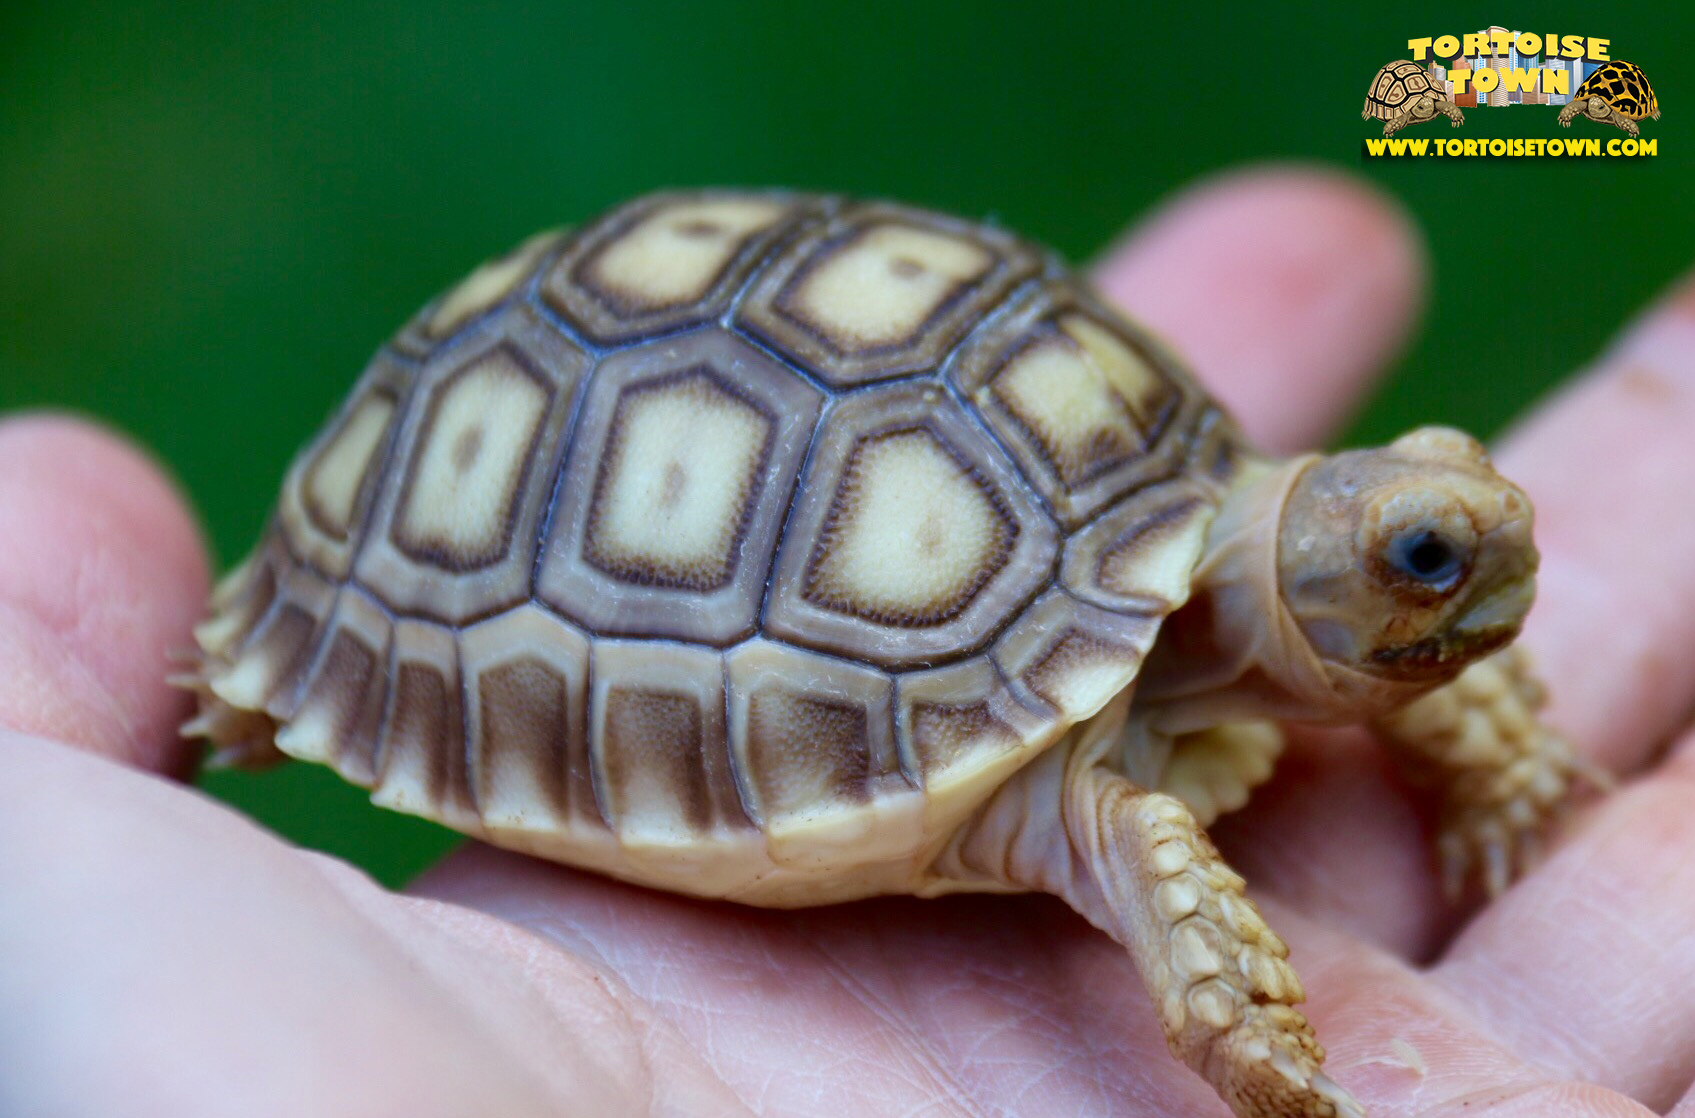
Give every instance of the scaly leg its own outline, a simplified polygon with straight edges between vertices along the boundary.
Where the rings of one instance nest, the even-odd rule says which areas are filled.
[[[1414,781],[1436,789],[1442,800],[1438,849],[1445,886],[1451,897],[1462,892],[1469,877],[1479,871],[1490,895],[1497,895],[1535,858],[1540,831],[1566,807],[1580,782],[1604,785],[1609,778],[1577,757],[1569,742],[1538,719],[1546,697],[1525,653],[1514,647],[1477,662],[1452,682],[1372,724]]]
[[[1464,121],[1463,112],[1451,101],[1443,99],[1436,102],[1436,109],[1449,117],[1452,123],[1451,127],[1459,127]]]
[[[1300,980],[1287,961],[1288,948],[1244,895],[1242,878],[1227,867],[1187,807],[1171,795],[1146,790],[1098,763],[1100,751],[1061,744],[1009,781],[961,832],[934,868],[941,877],[958,882],[988,882],[1055,893],[1130,951],[1162,1021],[1171,1052],[1210,1082],[1239,1118],[1364,1118],[1365,1109],[1322,1071],[1323,1050],[1296,1004],[1305,998]]]
[[[1389,137],[1417,120],[1409,108],[1390,118],[1384,125],[1383,137]]]
[[[1573,119],[1583,108],[1584,101],[1574,100],[1567,104],[1558,115],[1557,122],[1560,127],[1569,128]]]

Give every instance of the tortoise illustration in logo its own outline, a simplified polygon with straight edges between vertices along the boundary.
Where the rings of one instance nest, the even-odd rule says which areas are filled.
[[[1559,126],[1570,127],[1571,121],[1580,114],[1600,123],[1610,124],[1623,130],[1633,137],[1639,134],[1638,121],[1645,117],[1660,118],[1656,96],[1641,69],[1632,63],[1614,60],[1608,62],[1592,74],[1578,87],[1571,100],[1558,116]]]
[[[1455,128],[1463,123],[1464,117],[1456,105],[1434,86],[1424,68],[1408,60],[1392,61],[1380,69],[1369,87],[1362,114],[1365,119],[1377,118],[1385,121],[1383,135],[1387,137],[1409,125],[1431,120],[1440,112],[1450,117]]]

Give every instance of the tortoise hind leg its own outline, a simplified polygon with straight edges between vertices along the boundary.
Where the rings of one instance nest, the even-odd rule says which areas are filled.
[[[1322,1071],[1324,1052],[1296,1004],[1305,998],[1301,982],[1287,961],[1288,949],[1243,894],[1243,879],[1227,867],[1188,808],[1173,796],[1149,791],[1097,763],[1103,750],[1090,747],[1087,728],[1073,744],[1056,746],[1000,789],[973,821],[961,830],[934,869],[942,878],[965,885],[1005,885],[1054,893],[1128,949],[1160,1016],[1171,1052],[1207,1080],[1240,1118],[1364,1118],[1364,1108]]]

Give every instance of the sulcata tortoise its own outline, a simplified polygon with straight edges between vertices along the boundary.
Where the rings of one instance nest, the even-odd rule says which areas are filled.
[[[1362,1115],[1360,1105],[1325,1073],[1284,943],[1264,922],[1202,829],[1267,778],[1283,743],[1277,720],[1375,724],[1386,744],[1443,795],[1440,854],[1451,878],[1502,887],[1572,784],[1572,754],[1536,717],[1542,696],[1512,643],[1533,597],[1532,507],[1466,434],[1425,427],[1384,448],[1277,460],[1256,452],[1157,337],[1111,309],[1052,255],[1000,229],[893,204],[778,192],[701,191],[641,197],[573,233],[544,233],[482,268],[427,308],[378,353],[342,409],[295,462],[257,550],[216,589],[187,682],[201,708],[184,733],[209,738],[224,763],[257,764],[283,755],[327,764],[387,807],[428,817],[486,841],[662,889],[767,906],[819,905],[878,894],[1040,890],[1058,895],[1132,953],[1175,1052],[1244,1117]]]

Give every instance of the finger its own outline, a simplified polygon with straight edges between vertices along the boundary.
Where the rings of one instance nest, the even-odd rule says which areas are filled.
[[[1695,863],[1687,855],[1695,843],[1695,815],[1687,808],[1695,781],[1695,741],[1658,772],[1609,798],[1549,862],[1485,910],[1453,945],[1432,977],[1489,1024],[1521,1057],[1565,1074],[1607,1085],[1661,1111],[1687,1089],[1695,1072],[1695,998]]]
[[[1317,169],[1278,168],[1234,173],[1187,191],[1159,210],[1106,255],[1095,274],[1104,294],[1165,336],[1192,362],[1201,380],[1237,417],[1251,436],[1274,452],[1303,448],[1326,437],[1352,409],[1384,361],[1403,341],[1422,307],[1426,271],[1422,241],[1399,206],[1360,180]]]
[[[1536,536],[1543,555],[1538,598],[1525,633],[1551,681],[1551,717],[1593,756],[1611,767],[1629,771],[1689,723],[1695,699],[1695,578],[1695,517],[1687,516],[1695,464],[1695,280],[1686,280],[1680,294],[1663,302],[1620,338],[1595,369],[1539,410],[1508,438],[1497,458],[1502,472],[1526,488],[1536,508]]]
[[[169,652],[190,646],[189,629],[204,603],[207,574],[197,530],[179,495],[150,460],[109,433],[67,418],[29,416],[0,423],[0,627],[0,726],[54,738],[146,768],[173,769],[184,755],[174,729],[183,712],[183,696],[166,686]]]
[[[601,976],[508,926],[391,896],[345,866],[298,852],[196,794],[34,739],[0,732],[0,995],[0,1042],[8,1072],[0,1078],[0,1113],[164,1116],[436,1114],[729,1114],[739,1110],[721,1086],[689,1073],[687,1053],[648,1026]]]

